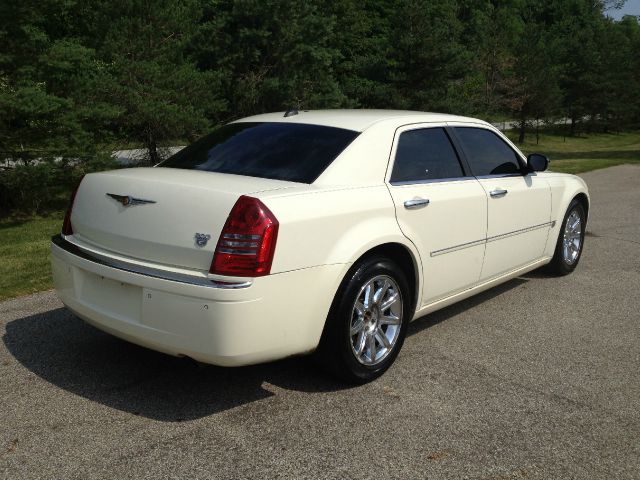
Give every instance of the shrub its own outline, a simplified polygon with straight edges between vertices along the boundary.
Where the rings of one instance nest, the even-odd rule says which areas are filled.
[[[71,191],[85,174],[117,168],[118,164],[113,158],[105,154],[81,161],[71,160],[44,161],[24,164],[20,163],[13,166],[6,166],[0,169],[0,216],[17,215],[41,214],[65,208]]]

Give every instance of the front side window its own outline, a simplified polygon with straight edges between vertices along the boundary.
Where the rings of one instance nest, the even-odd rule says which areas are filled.
[[[516,174],[520,173],[521,169],[516,152],[503,140],[492,131],[485,129],[469,127],[456,127],[455,132],[461,144],[474,176],[498,175],[503,174]]]
[[[305,183],[313,183],[319,176],[350,143],[358,136],[358,132],[345,129],[315,125],[272,122],[257,123],[241,122],[226,125],[195,142],[158,165],[160,167],[199,170]]]
[[[393,169],[390,181],[393,183],[422,181],[463,177],[464,175],[460,162],[444,128],[427,128],[425,129],[418,129],[402,132],[399,138]]]

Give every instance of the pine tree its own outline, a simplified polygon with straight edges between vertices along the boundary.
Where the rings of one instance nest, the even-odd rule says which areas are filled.
[[[160,2],[153,2],[145,0],[122,0],[118,1],[106,1],[97,7],[95,2],[90,2],[92,8],[98,10],[97,23],[104,27],[102,38],[98,38],[97,50],[108,67],[111,77],[109,96],[111,103],[119,108],[121,112],[116,121],[117,131],[122,137],[143,143],[148,153],[147,164],[153,165],[161,161],[160,147],[168,141],[191,141],[210,129],[212,119],[226,106],[220,90],[221,78],[217,72],[199,70],[190,52],[191,45],[198,31],[202,10],[198,1],[169,0]]]

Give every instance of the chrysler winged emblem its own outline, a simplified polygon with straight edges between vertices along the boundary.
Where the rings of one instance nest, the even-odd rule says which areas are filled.
[[[155,201],[151,200],[136,198],[130,196],[124,195],[119,195],[110,193],[106,193],[106,195],[112,198],[118,202],[125,207],[136,205],[149,204],[156,203]]]

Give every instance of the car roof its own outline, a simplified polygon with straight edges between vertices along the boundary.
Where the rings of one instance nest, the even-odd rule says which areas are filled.
[[[243,122],[275,122],[319,125],[345,129],[362,132],[375,123],[387,120],[395,120],[399,126],[406,123],[451,122],[465,122],[486,124],[486,122],[472,118],[446,114],[414,111],[392,110],[357,109],[335,109],[331,110],[300,110],[295,114],[285,117],[285,112],[278,112],[262,114],[243,118],[232,123]]]

